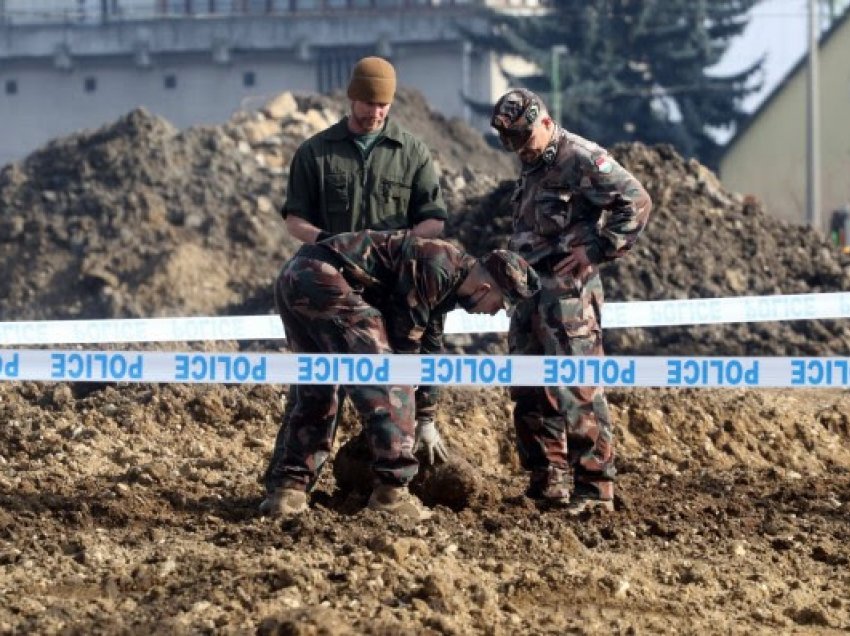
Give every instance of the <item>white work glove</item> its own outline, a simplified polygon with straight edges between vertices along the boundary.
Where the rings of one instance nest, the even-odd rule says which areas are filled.
[[[423,418],[416,421],[415,440],[413,451],[416,455],[423,455],[423,460],[426,465],[433,465],[437,462],[444,463],[448,460],[448,452],[444,442],[436,426],[435,420],[431,418]]]

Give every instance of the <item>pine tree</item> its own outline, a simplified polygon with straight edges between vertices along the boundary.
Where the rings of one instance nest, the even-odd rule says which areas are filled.
[[[551,0],[549,13],[529,17],[492,13],[492,32],[486,36],[467,34],[477,46],[487,50],[515,55],[534,63],[539,72],[521,76],[509,76],[512,85],[524,86],[539,93],[554,112],[560,101],[563,126],[606,146],[621,141],[642,141],[648,143],[672,143],[684,156],[694,156],[709,166],[716,166],[721,148],[711,130],[731,127],[746,117],[741,100],[760,88],[761,59],[734,75],[718,76],[708,70],[719,61],[732,39],[746,27],[748,11],[758,0]],[[560,91],[553,95],[553,83]]]

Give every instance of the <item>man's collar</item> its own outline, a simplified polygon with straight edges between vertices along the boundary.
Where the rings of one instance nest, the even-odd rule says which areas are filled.
[[[394,141],[399,144],[402,144],[402,129],[393,119],[388,118],[383,132],[384,136]]]
[[[339,141],[356,136],[348,129],[348,116],[345,116],[326,131],[329,138],[336,141]],[[394,120],[387,118],[386,123],[382,132],[382,136],[392,140],[399,144],[402,144],[402,129]]]
[[[549,165],[553,164],[557,156],[560,144],[564,136],[561,128],[558,124],[554,124],[554,130],[549,142],[541,155],[541,160],[544,164]]]
[[[523,173],[528,173],[533,172],[542,167],[552,165],[555,161],[557,157],[559,148],[564,135],[563,129],[558,124],[554,124],[554,129],[551,137],[547,145],[534,163],[530,164],[523,163]]]

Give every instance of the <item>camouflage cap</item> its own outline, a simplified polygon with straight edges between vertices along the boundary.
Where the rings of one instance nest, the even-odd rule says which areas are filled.
[[[514,252],[507,250],[494,250],[480,259],[482,265],[494,279],[508,301],[513,304],[531,297],[539,291],[541,287],[539,276],[526,260]]]
[[[540,97],[528,89],[518,88],[505,93],[495,104],[491,120],[491,125],[497,132],[502,143],[506,150],[515,151],[523,147],[528,141],[535,123],[545,109],[545,105]]]

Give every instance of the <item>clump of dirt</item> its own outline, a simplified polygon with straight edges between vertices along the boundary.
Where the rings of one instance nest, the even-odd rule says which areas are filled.
[[[311,512],[296,520],[271,520],[259,515],[260,477],[270,452],[284,404],[278,387],[3,382],[0,393],[0,633],[514,634],[519,633],[752,633],[850,630],[850,535],[846,521],[850,498],[850,399],[846,391],[692,390],[616,390],[609,393],[619,446],[616,513],[569,518],[559,509],[540,509],[522,495],[526,482],[514,446],[511,405],[504,390],[449,388],[441,399],[437,420],[451,452],[451,464],[423,472],[412,487],[436,513],[420,525],[364,509],[369,477],[356,419],[348,408],[337,436],[339,452],[311,495]],[[340,117],[344,99],[283,94],[255,113],[242,113],[220,126],[182,131],[140,109],[103,128],[60,139],[0,172],[0,309],[5,319],[143,316],[271,312],[271,279],[294,247],[278,217],[290,155],[301,140]],[[635,145],[613,150],[646,184],[656,202],[655,213],[635,252],[605,271],[609,299],[627,300],[844,290],[846,261],[815,233],[770,219],[758,203],[726,191],[709,171],[665,148]],[[506,182],[514,168],[472,131],[427,109],[421,97],[401,95],[393,111],[435,148],[451,209],[451,235],[476,253],[505,244],[510,230]],[[607,330],[612,352],[757,353],[842,352],[848,341],[841,322],[821,322],[656,330]]]
[[[429,506],[443,506],[458,511],[480,504],[483,499],[487,498],[491,501],[498,500],[494,493],[487,493],[487,485],[483,476],[462,455],[457,454],[444,462],[439,462],[432,466],[423,465],[409,488]],[[374,476],[371,470],[371,452],[365,434],[357,434],[341,445],[334,458],[333,465],[334,486],[342,493],[355,493],[365,497],[370,493],[374,485]],[[356,426],[350,422],[349,427]]]

